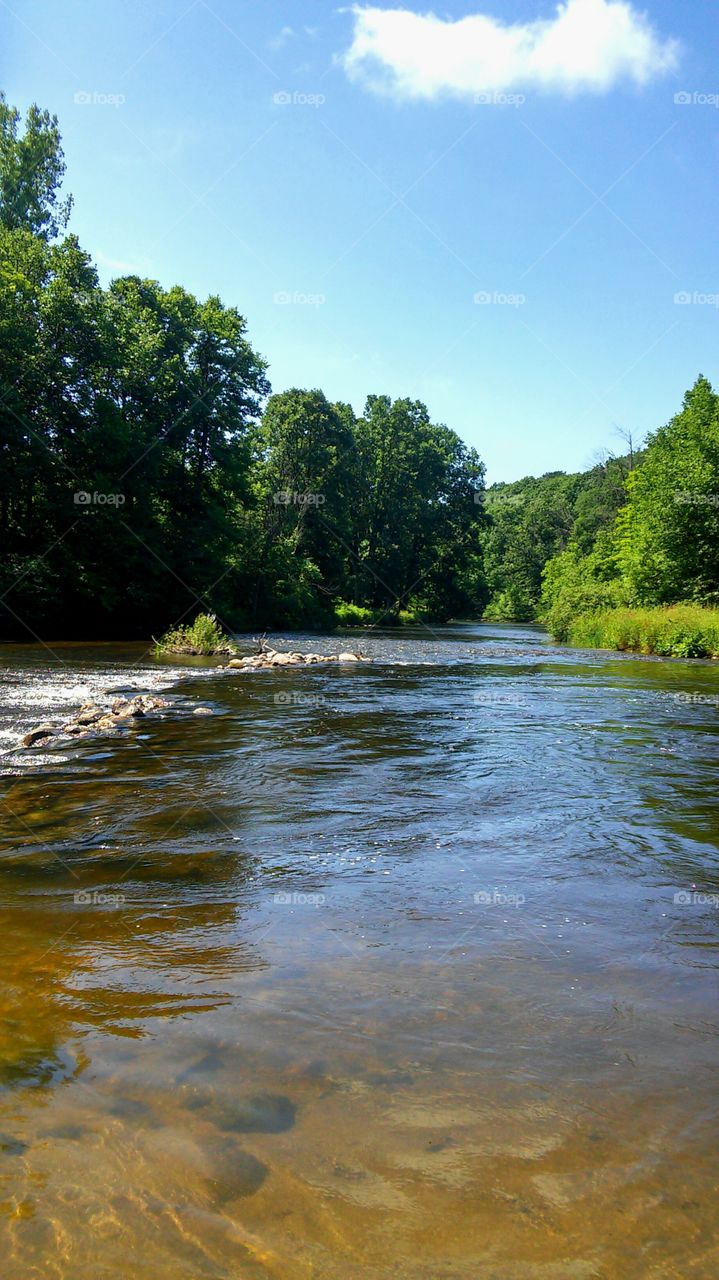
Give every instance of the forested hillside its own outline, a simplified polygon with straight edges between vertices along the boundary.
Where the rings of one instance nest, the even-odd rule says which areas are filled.
[[[652,637],[662,619],[648,619],[644,639],[628,618],[608,617],[606,626],[588,626],[578,620],[618,609],[661,608],[682,602],[705,608],[682,616],[671,640],[665,637],[666,651],[694,656],[718,652],[717,620],[705,607],[719,605],[719,398],[703,375],[685,395],[681,412],[648,437],[642,461],[627,476],[626,500],[611,523],[599,530],[589,548],[575,537],[546,565],[540,612],[555,636],[560,639],[661,651]]]
[[[539,478],[528,477],[512,483],[497,483],[487,489],[485,499],[488,522],[482,536],[483,558],[490,601],[486,611],[486,617],[524,621],[534,620],[541,613],[544,570],[549,560],[571,546],[586,554],[591,550],[600,532],[612,523],[626,499],[626,482],[633,464],[637,465],[641,458],[634,454],[624,457],[607,456],[586,472],[573,473],[551,472]]]

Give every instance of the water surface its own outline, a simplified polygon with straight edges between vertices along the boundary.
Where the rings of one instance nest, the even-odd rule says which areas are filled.
[[[0,1251],[3,1280],[200,1280],[230,1277],[347,1280],[583,1280],[590,1277],[714,1277],[719,1271],[716,1198],[717,1008],[719,669],[711,663],[660,661],[559,649],[535,627],[460,626],[362,637],[373,665],[226,674],[210,664],[156,664],[140,646],[4,647],[0,654],[0,860]],[[161,687],[170,691],[168,715],[139,722],[125,734],[35,753],[15,751],[20,735],[40,719],[61,719],[88,698]],[[347,639],[292,636],[287,647],[339,651]]]

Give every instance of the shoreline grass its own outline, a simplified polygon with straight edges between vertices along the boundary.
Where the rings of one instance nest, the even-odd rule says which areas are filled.
[[[580,615],[569,624],[566,639],[569,644],[578,647],[598,648],[670,657],[699,658],[719,658],[719,608],[688,604],[649,608],[611,608]]]
[[[335,625],[341,628],[354,628],[379,626],[386,627],[409,625],[416,625],[424,620],[420,613],[412,610],[404,609],[397,612],[379,608],[369,608],[342,601],[337,601],[334,607]]]

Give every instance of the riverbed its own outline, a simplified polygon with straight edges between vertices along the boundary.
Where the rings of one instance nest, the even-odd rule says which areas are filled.
[[[275,647],[334,652],[359,643],[373,663],[230,673],[209,662],[157,662],[142,645],[3,646],[0,652],[0,1254],[4,1280],[456,1280],[589,1280],[593,1277],[708,1278],[719,1274],[716,1144],[719,932],[719,667],[709,662],[669,661],[564,649],[534,626],[461,625],[342,636],[272,637]],[[36,752],[17,750],[21,735],[41,719],[61,719],[96,696],[162,690],[170,706],[120,733]]]

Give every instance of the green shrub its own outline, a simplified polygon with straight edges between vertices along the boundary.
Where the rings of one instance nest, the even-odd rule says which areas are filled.
[[[424,616],[422,612],[414,608],[400,609],[398,616],[399,625],[417,625],[421,623]]]
[[[370,625],[375,617],[372,609],[340,600],[333,605],[337,625],[350,627]]]
[[[402,625],[415,625],[421,622],[424,616],[423,611],[416,607],[411,607],[394,612],[379,608],[374,609],[357,605],[340,600],[335,602],[334,609],[336,625],[346,627],[378,626],[385,627],[394,627]]]
[[[601,532],[590,555],[583,555],[576,545],[571,545],[564,551],[547,562],[543,572],[543,584],[539,619],[546,624],[554,638],[566,642],[574,625],[585,615],[594,615],[602,610],[615,609],[627,604],[626,586],[617,575],[611,537]]]
[[[218,625],[213,614],[200,614],[192,623],[169,630],[160,640],[155,642],[155,650],[157,657],[166,654],[181,654],[207,656],[234,650],[234,646]]]
[[[482,616],[485,621],[505,621],[526,622],[534,620],[536,616],[536,606],[522,590],[512,584],[494,596],[487,605]]]

